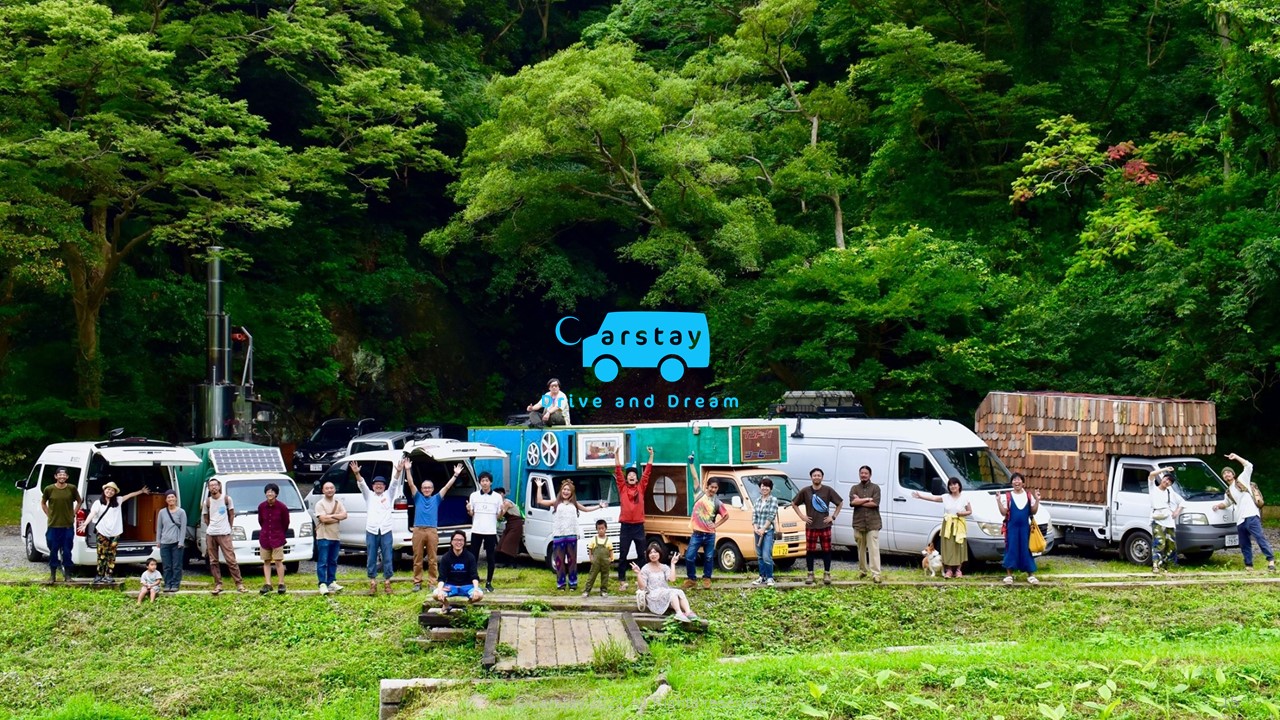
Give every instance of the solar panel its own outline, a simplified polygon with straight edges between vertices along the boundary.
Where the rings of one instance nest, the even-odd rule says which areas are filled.
[[[276,447],[257,447],[255,448],[222,448],[210,449],[210,456],[216,474],[258,472],[285,473],[285,467],[280,449]]]

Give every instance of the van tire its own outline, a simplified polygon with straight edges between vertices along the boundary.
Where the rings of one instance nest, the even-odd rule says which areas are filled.
[[[727,572],[740,572],[744,569],[745,565],[742,554],[736,543],[730,540],[725,540],[719,544],[716,550],[716,563],[719,570]]]
[[[284,563],[285,570],[287,574],[297,574],[300,569],[300,562],[296,561]]]
[[[1142,565],[1150,564],[1152,560],[1152,536],[1145,530],[1134,530],[1124,538],[1121,549],[1123,557],[1131,563]]]
[[[29,524],[25,530],[24,539],[25,553],[28,561],[33,562],[38,562],[43,559],[42,555],[36,548],[34,544],[34,540],[32,528]]]
[[[776,568],[785,572],[791,570],[796,564],[798,558],[779,558],[774,560],[774,564]]]

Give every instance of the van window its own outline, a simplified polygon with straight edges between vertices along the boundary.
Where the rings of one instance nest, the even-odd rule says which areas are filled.
[[[898,482],[901,487],[926,493],[935,494],[935,488],[943,482],[924,453],[912,452],[900,452],[898,462]],[[942,488],[945,493],[945,483]]]
[[[954,477],[961,481],[962,490],[995,490],[1011,488],[1010,473],[994,454],[987,447],[938,449],[929,452],[947,478]],[[945,494],[945,483],[941,490],[932,494]]]
[[[1146,467],[1140,467],[1124,466],[1122,474],[1122,479],[1121,492],[1127,492],[1145,494],[1149,494],[1149,483],[1148,481],[1150,469]]]
[[[741,494],[737,485],[732,479],[722,477],[712,478],[718,481],[718,487],[717,498],[726,505],[731,505],[734,497],[740,498]]]
[[[563,481],[572,480],[577,501],[587,506],[597,505],[603,500],[609,505],[617,505],[616,487],[615,478],[611,474],[599,473],[587,475],[553,475],[551,485],[558,491]]]
[[[291,511],[304,509],[302,500],[294,484],[270,479],[263,478],[227,481],[224,486],[238,515],[256,513],[259,504],[265,501],[265,486],[273,482],[280,488],[276,500],[282,503]]]
[[[770,479],[773,484],[772,494],[780,506],[791,503],[798,491],[795,485],[787,476],[779,474],[768,474],[766,475],[751,475],[742,477],[747,492],[751,499],[753,504],[758,503],[760,496],[760,481],[766,478]]]
[[[40,478],[40,486],[41,490],[46,487],[55,483],[55,476],[57,471],[60,466],[54,465],[45,465]],[[80,470],[78,467],[64,466],[68,476],[68,484],[78,486],[80,475]]]
[[[351,442],[350,449],[348,454],[353,455],[361,453],[391,449],[396,449],[387,440],[363,441],[356,440]]]
[[[101,495],[103,486],[108,482],[114,482],[120,489],[119,494],[123,495],[131,493],[146,487],[153,493],[161,493],[170,487],[170,469],[163,466],[112,466],[101,455],[93,454],[89,462],[86,483],[85,500],[95,499]]]

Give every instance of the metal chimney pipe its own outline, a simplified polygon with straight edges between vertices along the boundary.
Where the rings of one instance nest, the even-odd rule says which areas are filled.
[[[226,384],[229,380],[229,325],[224,311],[222,287],[221,247],[213,246],[208,248],[207,305],[206,315],[207,325],[207,379],[210,385]]]

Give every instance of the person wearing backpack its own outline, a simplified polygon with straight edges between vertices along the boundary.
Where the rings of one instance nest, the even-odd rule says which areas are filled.
[[[1222,476],[1227,485],[1224,501],[1213,507],[1221,511],[1229,505],[1235,505],[1237,509],[1236,516],[1238,537],[1246,571],[1253,570],[1253,552],[1252,541],[1256,540],[1259,548],[1268,561],[1268,571],[1276,572],[1275,556],[1263,533],[1261,522],[1260,502],[1261,494],[1252,483],[1253,464],[1235,453],[1225,455],[1230,460],[1238,462],[1244,467],[1238,478],[1233,467],[1223,467]]]
[[[180,588],[183,572],[183,560],[187,519],[185,510],[178,506],[176,493],[172,488],[164,491],[166,506],[158,512],[156,523],[157,531],[157,548],[160,554],[164,592],[177,592]]]
[[[222,579],[219,561],[219,551],[227,565],[238,592],[243,593],[247,590],[243,582],[231,537],[232,527],[235,514],[234,506],[229,496],[224,494],[219,480],[213,479],[208,482],[208,495],[201,510],[202,520],[206,528],[206,549],[210,572],[214,580],[213,595],[219,595],[222,591]]]

